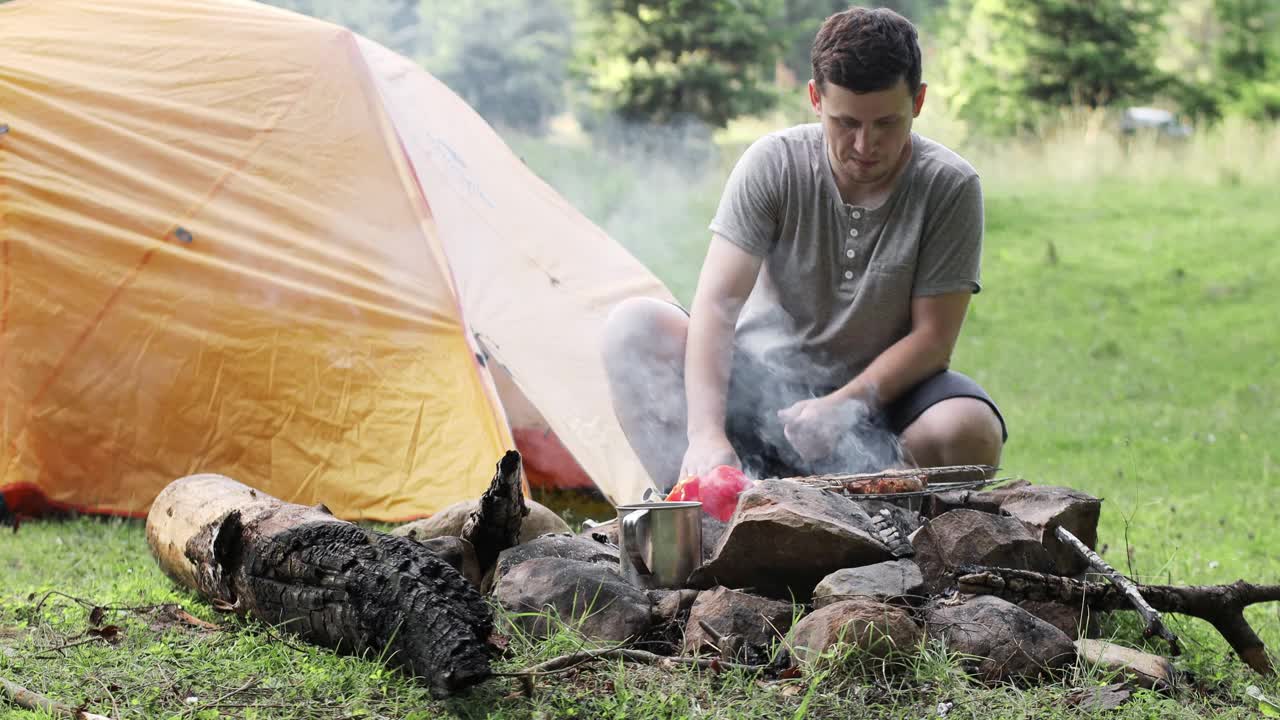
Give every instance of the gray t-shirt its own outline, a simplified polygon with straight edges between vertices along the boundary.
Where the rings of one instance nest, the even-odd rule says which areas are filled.
[[[911,157],[887,200],[875,209],[844,204],[830,167],[820,123],[774,132],[754,142],[739,160],[727,182],[711,231],[763,260],[759,278],[743,309],[736,331],[736,345],[789,381],[828,386],[843,385],[866,368],[878,355],[910,332],[912,297],[964,291],[979,292],[983,220],[982,192],[977,172],[963,158],[938,143],[913,133]]]

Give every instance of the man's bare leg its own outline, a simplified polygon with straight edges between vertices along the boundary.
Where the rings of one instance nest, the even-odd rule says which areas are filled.
[[[653,481],[664,492],[675,485],[687,444],[687,411],[684,384],[684,358],[689,318],[679,309],[668,303],[648,298],[633,298],[620,303],[611,313],[606,323],[603,347],[603,355],[615,412],[626,437]]]
[[[902,442],[909,458],[919,467],[931,467],[972,464],[999,465],[1003,444],[1001,423],[994,412],[985,402],[972,397],[958,397],[947,399],[932,406],[902,432]]]

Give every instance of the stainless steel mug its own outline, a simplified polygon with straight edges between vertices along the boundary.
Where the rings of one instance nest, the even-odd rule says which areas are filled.
[[[646,502],[617,507],[619,527],[620,561],[621,574],[631,583],[643,588],[679,588],[684,586],[690,574],[702,563],[702,507],[700,502]]]

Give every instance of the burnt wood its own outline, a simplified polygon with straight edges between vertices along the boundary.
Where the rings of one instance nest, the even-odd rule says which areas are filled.
[[[462,539],[470,542],[475,551],[482,575],[493,567],[502,551],[518,544],[521,524],[530,511],[524,500],[521,482],[521,457],[517,451],[508,451],[497,465],[497,470],[490,486],[481,497],[477,507],[468,517],[461,530]]]
[[[172,578],[197,590],[217,607],[274,624],[308,641],[348,654],[376,656],[425,682],[436,697],[446,696],[490,677],[492,612],[475,587],[447,562],[416,541],[369,530],[331,516],[323,507],[307,507],[281,502],[219,475],[202,475],[176,480],[157,498],[148,517],[148,541],[157,560]]]

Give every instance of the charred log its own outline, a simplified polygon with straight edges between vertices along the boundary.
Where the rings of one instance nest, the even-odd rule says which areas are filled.
[[[469,516],[463,526],[461,537],[472,545],[475,551],[481,575],[493,566],[502,550],[518,545],[521,525],[525,516],[531,512],[525,503],[520,480],[521,458],[518,452],[509,450],[498,463],[496,473],[489,487],[481,497],[477,508]]]
[[[279,626],[309,641],[344,653],[377,655],[426,682],[436,696],[445,696],[489,677],[491,612],[473,585],[453,567],[416,541],[371,531],[333,517],[323,509],[283,503],[221,475],[195,475],[172,482],[155,501],[148,516],[147,531],[150,546],[161,567],[178,582],[200,592],[218,606]]]

